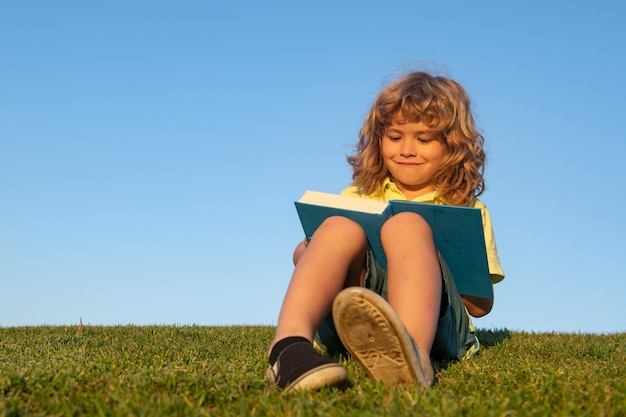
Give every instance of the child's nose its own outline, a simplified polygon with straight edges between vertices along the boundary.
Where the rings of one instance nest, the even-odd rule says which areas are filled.
[[[417,147],[415,142],[410,140],[404,140],[402,144],[401,151],[402,155],[407,156],[415,156],[417,153]]]

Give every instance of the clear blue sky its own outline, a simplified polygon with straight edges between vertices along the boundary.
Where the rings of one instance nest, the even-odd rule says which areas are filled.
[[[292,203],[307,189],[338,193],[351,179],[345,155],[351,151],[364,115],[384,82],[405,68],[438,68],[466,86],[488,147],[487,191],[482,199],[490,208],[506,279],[495,287],[496,303],[492,314],[475,322],[479,327],[544,332],[626,332],[624,249],[626,201],[625,192],[626,47],[625,5],[624,1],[502,1],[205,2],[201,1],[1,2],[0,13],[0,326],[56,324],[196,324],[201,325],[274,324],[291,274],[291,252],[303,235]]]

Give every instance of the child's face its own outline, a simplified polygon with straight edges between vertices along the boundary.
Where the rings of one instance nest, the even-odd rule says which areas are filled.
[[[397,187],[410,200],[435,189],[434,178],[438,171],[446,152],[446,148],[443,137],[440,133],[432,131],[423,122],[413,123],[401,123],[394,121],[386,130],[382,140],[381,148],[384,163]]]

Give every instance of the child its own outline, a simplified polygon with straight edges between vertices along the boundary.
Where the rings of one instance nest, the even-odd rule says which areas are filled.
[[[280,312],[275,337],[270,347],[267,376],[280,387],[286,389],[314,389],[346,383],[348,376],[343,366],[319,352],[338,353],[348,351],[374,379],[389,383],[419,383],[429,387],[435,382],[431,361],[469,357],[478,351],[479,345],[469,315],[480,317],[490,312],[494,300],[459,295],[450,272],[435,246],[431,229],[424,219],[415,213],[400,213],[390,218],[381,229],[381,240],[387,259],[387,271],[382,270],[374,258],[361,227],[347,218],[331,217],[324,221],[308,242],[301,242],[294,251],[295,268]],[[488,211],[477,198],[484,190],[483,166],[485,161],[483,138],[476,130],[467,94],[455,80],[414,71],[386,87],[378,95],[363,124],[355,155],[349,156],[348,161],[353,168],[353,183],[341,194],[384,201],[405,200],[481,208],[492,283],[503,279]]]

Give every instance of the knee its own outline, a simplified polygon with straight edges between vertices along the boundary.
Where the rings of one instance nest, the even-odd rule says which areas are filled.
[[[408,233],[412,236],[432,239],[433,234],[430,226],[424,218],[418,214],[410,212],[403,212],[393,216],[385,222],[381,230],[381,239],[384,240],[396,237],[402,234]]]
[[[321,236],[328,236],[334,239],[347,239],[356,243],[360,244],[367,241],[365,233],[362,227],[357,223],[345,217],[337,216],[332,216],[323,221],[313,236],[313,238]]]

